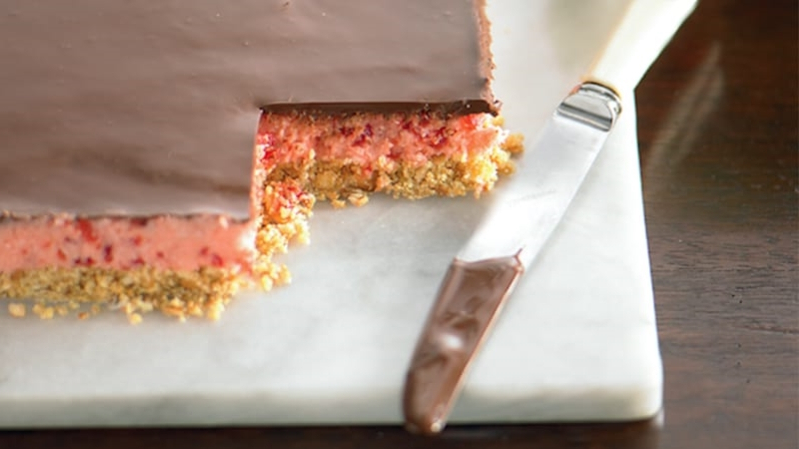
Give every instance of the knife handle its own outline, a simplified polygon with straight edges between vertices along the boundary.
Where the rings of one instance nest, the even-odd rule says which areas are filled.
[[[412,432],[434,434],[442,430],[472,360],[493,322],[524,268],[516,256],[510,256],[473,262],[465,262],[455,259],[451,264],[415,349],[406,378],[403,404],[406,426]]]
[[[633,0],[612,34],[603,51],[602,50],[584,77],[584,81],[603,85],[622,95],[632,91],[682,23],[696,6],[697,0]]]

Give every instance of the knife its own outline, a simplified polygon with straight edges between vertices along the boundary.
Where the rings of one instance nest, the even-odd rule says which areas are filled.
[[[695,6],[697,0],[634,0],[583,80],[558,106],[546,124],[536,143],[525,155],[523,165],[503,189],[496,191],[488,211],[470,239],[453,260],[445,276],[411,358],[403,391],[403,408],[406,428],[414,433],[435,434],[442,430],[474,357],[520,276],[530,267],[563,217],[622,111],[623,95],[632,91],[652,63]]]

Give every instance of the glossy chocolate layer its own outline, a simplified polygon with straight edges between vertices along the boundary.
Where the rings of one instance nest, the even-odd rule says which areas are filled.
[[[481,0],[355,1],[323,0],[242,0],[230,1],[184,0],[156,1],[83,0],[75,2],[9,0],[3,3],[0,25],[0,209],[19,214],[68,213],[82,215],[127,215],[225,213],[237,218],[249,217],[254,134],[261,109],[307,105],[329,109],[382,109],[440,107],[453,112],[495,111],[489,88],[490,61]]]
[[[461,386],[467,369],[500,309],[523,270],[523,266],[516,256],[472,262],[453,261],[447,273],[418,342],[408,369],[403,398],[403,406],[407,429],[414,432],[432,434],[442,430]]]

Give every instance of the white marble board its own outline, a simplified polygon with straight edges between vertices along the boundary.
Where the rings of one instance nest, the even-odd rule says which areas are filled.
[[[123,314],[102,314],[87,321],[0,318],[0,428],[169,425],[401,423],[400,392],[411,351],[448,263],[475,225],[488,201],[470,198],[399,201],[376,196],[364,207],[335,211],[325,205],[318,207],[312,222],[312,245],[295,248],[283,259],[293,271],[294,283],[267,294],[243,293],[217,323],[197,319],[183,324],[159,316],[149,315],[141,325],[129,326]],[[628,94],[622,118],[564,220],[534,266],[518,286],[474,366],[452,416],[451,422],[611,421],[647,418],[661,407],[662,369],[658,346],[638,162],[634,99]],[[533,140],[549,113],[574,84],[618,18],[627,1],[525,0],[492,0],[488,12],[493,22],[496,94],[503,100],[507,126]]]

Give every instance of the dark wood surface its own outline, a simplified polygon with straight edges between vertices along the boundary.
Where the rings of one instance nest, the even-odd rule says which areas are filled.
[[[172,447],[267,447],[386,448],[393,447],[602,448],[794,448],[799,446],[799,274],[797,270],[799,198],[797,182],[799,55],[796,0],[700,0],[699,7],[638,87],[640,151],[646,212],[661,346],[665,367],[665,399],[663,420],[617,424],[543,425],[449,427],[439,439],[410,436],[398,427],[93,430],[0,432],[0,448]]]

